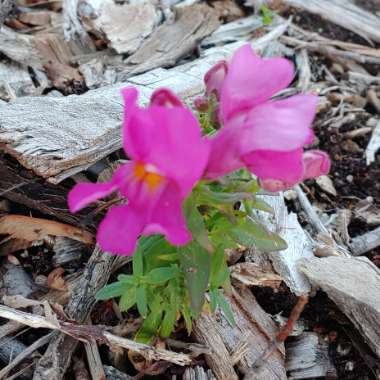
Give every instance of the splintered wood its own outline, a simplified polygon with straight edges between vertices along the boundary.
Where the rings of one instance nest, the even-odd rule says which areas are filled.
[[[254,368],[256,362],[270,345],[275,338],[278,331],[270,316],[264,312],[248,289],[242,289],[238,291],[234,291],[232,297],[227,297],[231,304],[236,324],[232,327],[222,313],[218,312],[215,317],[203,312],[194,325],[194,335],[198,340],[211,348],[212,353],[206,356],[207,362],[218,380],[237,380],[238,377],[234,369],[235,364],[240,372],[246,375],[248,380],[287,379],[284,367],[284,349],[283,344],[279,344],[268,360],[264,361],[260,367]]]

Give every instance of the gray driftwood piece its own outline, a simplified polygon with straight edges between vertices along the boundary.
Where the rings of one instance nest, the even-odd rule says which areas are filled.
[[[358,256],[368,252],[380,246],[380,227],[377,228],[362,235],[356,237],[352,239],[350,246],[351,251],[354,256]]]
[[[367,39],[370,39],[377,42],[380,42],[380,18],[375,15],[357,6],[350,0],[282,0],[282,3],[291,6],[319,15],[324,18]]]
[[[288,372],[288,379],[304,379],[326,377],[327,373],[330,373],[334,371],[334,367],[329,358],[328,350],[329,344],[320,338],[317,333],[309,332],[305,332],[290,343],[286,345],[286,369]]]
[[[205,3],[201,3],[175,9],[175,20],[168,20],[159,27],[142,45],[135,54],[134,54],[125,61],[127,68],[125,75],[137,74],[159,67],[166,67],[173,66],[181,58],[194,51],[200,41],[217,29],[220,24],[217,11],[210,7]]]
[[[150,0],[141,2],[137,2],[118,4],[113,0],[105,0],[101,1],[95,0],[85,0],[80,3],[79,11],[83,24],[94,33],[103,36],[109,41],[109,45],[119,54],[132,54],[137,50],[146,38],[150,36],[157,26],[160,21],[162,16],[156,1]]]
[[[366,258],[327,257],[329,258],[316,258],[304,260],[300,264],[300,269],[309,279],[314,286],[322,289],[348,317],[363,336],[375,353],[380,357],[380,270],[371,262]]]
[[[293,293],[298,295],[310,292],[311,288],[310,284],[306,276],[299,270],[298,265],[299,260],[305,258],[314,258],[312,242],[299,223],[295,213],[288,213],[287,207],[284,201],[282,193],[278,195],[264,196],[259,197],[272,207],[274,214],[260,212],[260,216],[270,230],[277,233],[288,243],[288,249],[278,252],[271,253],[268,255],[276,272],[282,277]]]
[[[286,380],[286,375],[284,364],[284,348],[282,344],[258,369],[253,367],[279,331],[271,318],[259,305],[249,289],[245,288],[238,291],[233,291],[233,296],[228,298],[232,308],[236,324],[232,327],[223,314],[217,311],[214,316],[203,312],[194,324],[194,334],[198,341],[210,347],[212,353],[206,356],[207,362],[218,380],[235,380],[239,379],[233,368],[235,364],[241,373],[250,375],[249,380]]]
[[[139,87],[141,103],[147,103],[151,93],[158,87],[169,87],[188,103],[203,91],[203,76],[211,66],[220,60],[228,58],[243,42],[222,46],[205,50],[203,57],[171,69],[157,69],[138,76],[132,77],[126,82],[90,91],[82,95],[73,95],[61,98],[47,97],[25,97],[6,104],[0,102],[0,143],[5,151],[14,157],[25,167],[31,169],[37,174],[55,183],[83,170],[121,147],[120,131],[123,106],[119,90],[127,85]],[[284,33],[289,24],[285,23],[278,26],[264,36],[251,43],[256,50],[262,51],[274,40]]]

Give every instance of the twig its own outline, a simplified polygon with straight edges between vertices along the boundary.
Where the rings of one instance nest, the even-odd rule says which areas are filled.
[[[308,302],[309,298],[307,295],[301,295],[298,299],[297,303],[293,309],[288,320],[284,326],[280,330],[280,331],[275,338],[269,345],[263,353],[256,361],[253,365],[250,371],[246,374],[244,379],[247,380],[251,378],[254,372],[256,372],[258,368],[262,366],[272,353],[277,350],[280,344],[284,343],[293,330],[295,323],[299,320],[300,316]]]
[[[0,370],[0,379],[4,378],[7,374],[19,364],[26,358],[35,351],[49,342],[53,335],[53,333],[50,333],[46,335],[37,340],[18,355],[6,366]]]
[[[146,344],[139,343],[125,338],[119,337],[101,329],[100,327],[92,325],[78,325],[67,322],[57,322],[57,320],[49,320],[45,317],[24,312],[6,306],[0,305],[0,317],[19,322],[34,328],[47,328],[53,330],[57,330],[74,338],[88,343],[88,339],[94,339],[102,342],[110,346],[114,345],[135,351],[142,355],[148,360],[163,360],[182,366],[191,364],[191,358],[189,355],[155,348]]]
[[[295,186],[295,188],[298,198],[298,199],[308,218],[310,225],[315,229],[317,233],[330,237],[332,237],[328,229],[324,225],[318,216],[316,212],[310,202],[308,198],[299,185]],[[345,256],[349,257],[350,255],[349,251],[344,247],[336,243],[335,240],[331,239],[334,245],[334,248],[341,254]]]
[[[91,375],[92,379],[105,379],[106,377],[104,371],[102,362],[100,356],[98,346],[95,340],[94,339],[90,339],[86,344],[85,342],[85,348],[87,357],[88,365]]]

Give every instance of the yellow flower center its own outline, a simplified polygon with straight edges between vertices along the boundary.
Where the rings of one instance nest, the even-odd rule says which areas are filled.
[[[142,181],[147,185],[150,190],[155,190],[159,185],[162,182],[163,178],[162,176],[155,172],[155,170],[154,166],[150,165],[146,165],[142,163],[136,163],[134,169],[134,176],[137,180]]]

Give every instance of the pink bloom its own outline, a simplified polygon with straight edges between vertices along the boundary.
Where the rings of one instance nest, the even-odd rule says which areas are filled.
[[[207,163],[209,152],[209,144],[201,135],[199,124],[190,111],[183,107],[179,99],[167,89],[158,90],[152,95],[150,107],[143,109],[136,104],[138,90],[126,87],[122,92],[125,104],[123,135],[124,150],[131,160],[117,169],[110,182],[98,184],[88,183],[77,184],[69,193],[68,201],[71,212],[75,212],[92,202],[115,191],[119,191],[122,196],[128,199],[128,204],[111,207],[99,227],[97,239],[103,250],[126,255],[133,254],[138,236],[161,233],[174,245],[184,245],[192,239],[182,212],[182,201],[188,196],[196,182],[200,179]]]
[[[245,45],[237,50],[228,66],[224,71],[224,80],[220,84],[221,73],[217,66],[209,71],[208,83],[218,83],[217,89],[220,99],[219,108],[220,112],[219,116],[224,126],[212,139],[212,145],[210,157],[205,176],[207,178],[214,178],[228,173],[243,167],[247,167],[251,171],[264,183],[268,180],[274,181],[291,186],[310,176],[306,172],[309,165],[314,167],[307,153],[303,154],[303,147],[312,142],[314,136],[311,125],[315,115],[318,101],[317,96],[309,94],[293,96],[286,99],[276,100],[270,99],[277,93],[288,86],[292,81],[294,74],[293,66],[288,60],[281,58],[262,59],[255,54],[249,45]],[[329,166],[327,156],[322,152],[324,159],[323,174]]]

